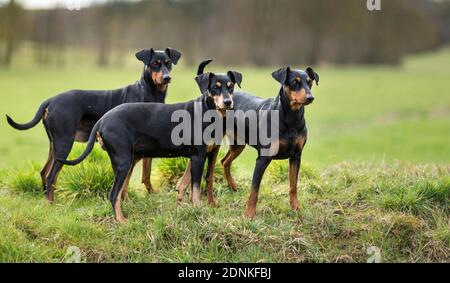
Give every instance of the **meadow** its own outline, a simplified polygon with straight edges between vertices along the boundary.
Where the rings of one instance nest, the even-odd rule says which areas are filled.
[[[157,193],[148,195],[140,182],[140,170],[135,170],[130,191],[130,201],[124,204],[124,211],[130,222],[123,226],[114,222],[110,205],[106,198],[112,177],[107,156],[98,148],[84,164],[62,170],[54,205],[48,205],[40,187],[39,171],[48,153],[48,143],[42,124],[25,132],[15,131],[3,120],[0,124],[0,262],[63,262],[73,260],[69,253],[73,246],[81,251],[81,262],[268,262],[366,262],[377,249],[383,262],[450,262],[450,80],[450,48],[431,53],[407,57],[401,66],[313,66],[320,75],[320,86],[312,88],[316,99],[306,110],[309,138],[304,152],[299,187],[300,212],[293,212],[289,209],[286,161],[270,165],[262,186],[257,218],[253,222],[243,217],[255,156],[253,149],[249,148],[236,160],[234,170],[241,188],[235,194],[224,185],[219,167],[215,190],[220,206],[214,209],[205,204],[194,210],[189,203],[176,207],[174,184],[186,164],[181,160],[157,160],[152,177],[157,186]],[[104,69],[91,67],[89,53],[80,57],[76,64],[67,64],[61,68],[52,67],[40,68],[28,64],[26,52],[10,69],[0,69],[0,114],[10,114],[17,122],[29,121],[42,101],[48,97],[72,88],[91,89],[112,89],[134,82],[140,77],[142,67],[132,55],[124,66]],[[217,71],[236,69],[244,74],[242,89],[259,96],[270,97],[277,94],[279,86],[269,74],[279,66],[267,68],[215,66],[213,62],[206,70]],[[181,65],[174,68],[168,98],[168,103],[183,101],[196,97],[199,93],[194,80],[195,69]],[[77,155],[83,146],[77,145],[72,155]]]

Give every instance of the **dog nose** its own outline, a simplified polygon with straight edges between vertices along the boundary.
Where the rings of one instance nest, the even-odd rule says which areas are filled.
[[[171,79],[170,75],[166,74],[167,75],[163,75],[163,79],[164,83],[168,83],[172,80]]]
[[[312,96],[308,96],[307,99],[308,102],[310,103],[314,101],[314,97]]]
[[[224,102],[225,106],[230,107],[232,103],[232,100],[230,99],[224,99]]]

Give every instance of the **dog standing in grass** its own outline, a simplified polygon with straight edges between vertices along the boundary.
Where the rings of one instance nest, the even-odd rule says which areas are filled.
[[[306,122],[304,116],[306,106],[313,102],[314,98],[311,92],[314,80],[318,84],[319,76],[310,66],[304,70],[292,70],[286,67],[273,72],[272,76],[282,85],[276,98],[264,99],[241,92],[236,92],[234,96],[234,111],[240,110],[244,112],[251,111],[257,112],[274,110],[278,113],[279,129],[279,139],[266,146],[261,143],[258,136],[257,144],[249,144],[251,139],[249,135],[251,131],[248,121],[244,122],[245,128],[244,134],[240,136],[235,132],[232,138],[232,144],[221,162],[228,185],[232,190],[236,191],[238,186],[231,175],[231,164],[243,151],[246,145],[238,145],[237,140],[243,141],[256,149],[258,153],[252,181],[251,193],[247,203],[245,215],[252,219],[256,213],[256,207],[261,180],[266,169],[272,160],[281,159],[289,159],[290,199],[290,203],[293,210],[298,210],[299,206],[297,195],[297,184],[302,152],[306,143],[307,135]],[[212,184],[214,177],[214,164],[219,152],[220,144],[209,149],[209,157],[213,162],[209,167],[206,175],[208,195],[212,195]],[[183,200],[184,190],[190,182],[190,162],[177,185],[179,203]],[[265,149],[274,154],[268,156],[261,153]]]
[[[40,173],[44,189],[50,202],[54,202],[53,188],[63,164],[55,158],[67,158],[75,141],[86,142],[95,123],[107,112],[120,104],[136,102],[155,102],[164,103],[171,78],[170,73],[172,69],[172,65],[177,63],[181,56],[180,52],[169,47],[162,51],[156,51],[152,49],[143,49],[135,54],[137,59],[144,63],[144,70],[140,80],[121,89],[101,91],[73,90],[65,92],[44,101],[40,106],[35,116],[30,122],[23,124],[16,123],[11,117],[7,116],[8,123],[14,128],[20,130],[26,130],[33,127],[42,119],[49,140],[50,146],[48,158]],[[142,180],[148,191],[152,191],[150,180],[151,159],[147,158],[143,162]]]
[[[250,110],[259,112],[263,110],[277,110],[273,113],[278,113],[279,129],[278,140],[272,141],[268,147],[262,144],[259,136],[256,144],[250,144],[248,123],[246,123],[245,136],[239,136],[234,135],[234,143],[229,148],[228,152],[221,161],[228,184],[232,189],[236,190],[237,186],[231,175],[230,168],[233,160],[239,156],[245,147],[245,145],[237,145],[238,138],[256,149],[258,154],[252,178],[251,191],[246,207],[245,214],[248,218],[253,218],[256,214],[256,207],[261,180],[266,169],[272,160],[289,159],[290,206],[294,210],[299,210],[299,205],[297,195],[297,185],[302,153],[307,139],[307,131],[305,117],[305,107],[313,102],[314,98],[311,91],[314,81],[318,84],[319,80],[319,76],[310,66],[304,70],[295,70],[288,67],[278,69],[271,76],[281,84],[278,96],[274,98],[264,99],[246,94],[241,92],[237,93],[234,98],[234,108],[246,112]],[[262,154],[263,149],[268,150],[274,154]]]
[[[142,158],[162,158],[189,157],[191,164],[191,181],[192,201],[194,206],[198,206],[200,202],[200,188],[204,165],[207,155],[208,147],[213,140],[205,140],[203,134],[206,128],[213,123],[204,121],[205,114],[208,110],[215,114],[216,119],[220,119],[226,115],[226,111],[233,107],[233,96],[235,84],[240,85],[243,77],[239,72],[229,71],[225,74],[205,73],[198,76],[195,79],[201,91],[202,95],[196,99],[185,103],[171,104],[149,103],[129,103],[118,106],[107,113],[95,124],[90,135],[86,149],[79,158],[70,161],[57,157],[58,162],[69,165],[76,165],[86,158],[92,150],[97,138],[109,155],[115,176],[114,184],[109,197],[115,214],[116,220],[122,223],[126,221],[120,206],[121,197],[128,189],[128,184],[135,164]],[[188,114],[188,132],[195,133],[190,135],[189,140],[180,144],[175,143],[172,135],[175,127],[180,127],[179,123],[173,121],[174,113]],[[197,107],[200,107],[200,144],[198,140],[198,135],[195,134],[198,124],[196,117],[199,113]]]

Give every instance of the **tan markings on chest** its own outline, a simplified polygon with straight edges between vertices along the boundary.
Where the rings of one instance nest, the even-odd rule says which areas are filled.
[[[296,140],[296,146],[299,147],[299,148],[301,151],[304,147],[306,142],[306,138],[307,139],[305,135],[301,135],[303,136],[299,136]]]
[[[282,139],[278,139],[278,140],[272,142],[270,146],[270,152],[271,156],[274,156],[278,154],[278,152],[282,151],[283,150],[287,147],[287,143],[286,140]]]

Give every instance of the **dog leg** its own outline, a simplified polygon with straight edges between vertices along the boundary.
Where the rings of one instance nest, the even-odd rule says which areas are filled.
[[[245,216],[251,219],[255,217],[256,213],[256,207],[258,199],[258,195],[262,178],[265,171],[268,165],[270,164],[271,160],[269,157],[265,157],[259,156],[256,161],[256,165],[254,171],[252,181],[251,192],[246,207]]]
[[[154,192],[153,188],[151,184],[150,178],[151,174],[151,169],[152,159],[150,158],[144,158],[143,160],[142,179],[141,181],[145,186],[148,192],[149,193],[150,193]]]
[[[121,207],[121,193],[122,193],[126,183],[126,180],[128,176],[132,166],[131,161],[123,161],[125,162],[116,163],[115,170],[115,180],[112,189],[110,193],[110,200],[114,210],[115,218],[119,223],[126,223],[127,221],[122,212]]]
[[[191,169],[191,188],[192,202],[194,207],[196,207],[200,206],[201,183],[204,164],[205,163],[206,153],[199,153],[201,154],[191,157],[191,162],[192,164]]]
[[[46,123],[45,119],[43,122],[49,141],[49,153],[48,158],[44,166],[40,172],[41,180],[42,180],[43,190],[46,191],[47,178],[50,171],[51,170],[51,166],[53,162],[54,158],[54,148],[51,136],[46,124]]]
[[[189,161],[189,163],[182,177],[178,182],[176,187],[178,192],[177,199],[177,203],[179,204],[183,201],[184,197],[184,194],[185,190],[188,186],[191,180],[191,172],[192,168],[191,161]]]
[[[217,207],[218,205],[216,200],[214,197],[213,193],[214,171],[216,162],[220,147],[218,147],[220,146],[214,147],[210,153],[208,153],[208,167],[205,179],[206,179],[206,185],[208,204],[212,206],[213,207]]]
[[[298,177],[300,165],[300,156],[297,155],[289,159],[289,169],[290,191],[290,202],[291,208],[295,211],[299,210],[299,205],[297,195],[297,189]]]
[[[60,172],[63,166],[63,164],[55,160],[53,160],[51,167],[51,169],[48,175],[46,185],[46,190],[47,198],[50,203],[53,203],[54,199],[53,190],[54,192],[54,185],[56,182]]]
[[[54,185],[57,181],[60,172],[64,164],[54,159],[57,157],[63,159],[67,159],[70,152],[73,144],[73,140],[71,141],[67,140],[65,141],[61,141],[58,143],[54,143],[54,156],[50,171],[47,176],[46,189],[47,197],[49,202],[52,203],[54,200],[53,192],[54,190]]]
[[[43,190],[46,191],[47,178],[50,170],[51,170],[51,166],[54,160],[54,154],[52,146],[50,146],[48,158],[45,164],[40,172],[40,174],[43,186]]]
[[[226,155],[221,161],[224,171],[225,176],[229,187],[234,191],[237,191],[238,186],[231,175],[231,165],[234,160],[235,159],[240,155],[245,147],[245,145],[242,145],[238,146],[230,146],[228,151]]]
[[[134,161],[133,164],[124,182],[123,189],[122,187],[121,199],[125,201],[128,201],[129,199],[128,194],[128,190],[130,179],[135,165]]]

